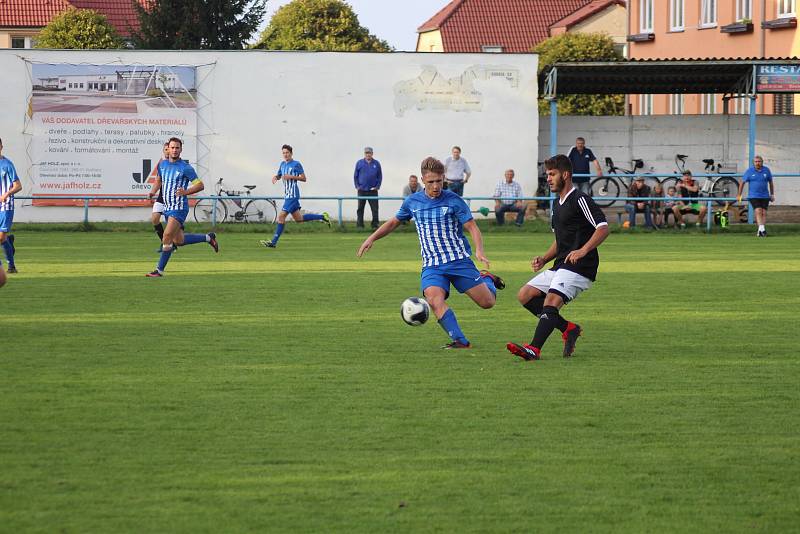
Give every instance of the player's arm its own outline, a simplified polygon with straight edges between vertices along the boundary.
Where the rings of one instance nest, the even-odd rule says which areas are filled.
[[[357,253],[357,257],[361,257],[373,246],[374,242],[384,237],[389,234],[401,225],[401,221],[397,217],[393,217],[388,220],[371,234],[361,245]]]
[[[17,179],[13,181],[12,187],[6,192],[0,196],[0,202],[6,202],[7,198],[21,191],[22,187],[20,180]]]
[[[598,159],[596,157],[593,161],[596,168],[596,174],[598,177],[602,177],[603,175],[602,169]]]
[[[473,218],[463,224],[463,228],[470,234],[475,248],[475,254],[476,258],[485,264],[487,268],[490,268],[490,262],[485,255],[483,245],[482,235]]]
[[[571,251],[565,258],[565,263],[576,263],[590,252],[598,247],[609,235],[609,228],[605,216],[602,211],[590,197],[580,197],[578,200],[578,205],[586,220],[596,229],[590,238],[583,246],[576,250]]]
[[[771,172],[769,172],[768,177],[768,183],[770,195],[770,200],[774,202],[775,201],[774,186],[774,182],[772,178]]]
[[[307,180],[305,173],[301,173],[298,175],[284,175],[283,178],[285,180],[292,180],[306,182]]]
[[[179,196],[188,196],[200,192],[204,190],[204,184],[200,179],[196,179],[190,183],[192,184],[188,189],[178,188],[175,193]]]
[[[152,199],[156,197],[158,193],[162,186],[162,181],[159,173],[156,177],[150,192],[148,193],[148,197]]]
[[[736,195],[738,204],[739,203],[741,203],[742,199],[743,191],[745,184],[747,181],[747,176],[745,175],[740,183],[739,183],[737,195]]]
[[[468,182],[472,174],[471,169],[469,165],[465,160],[464,182],[464,184]]]
[[[534,272],[541,270],[545,265],[554,259],[557,253],[557,243],[555,239],[547,250],[543,255],[534,257],[531,262],[531,265]]]

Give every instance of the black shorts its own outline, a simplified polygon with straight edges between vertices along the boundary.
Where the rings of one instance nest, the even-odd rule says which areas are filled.
[[[748,200],[753,208],[761,208],[767,210],[769,205],[770,199],[764,198],[753,198]]]

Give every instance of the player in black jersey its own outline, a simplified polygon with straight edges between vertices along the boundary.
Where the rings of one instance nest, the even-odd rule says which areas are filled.
[[[539,318],[531,344],[523,345],[508,343],[506,349],[528,361],[540,359],[541,348],[554,329],[561,330],[564,343],[563,357],[571,356],[582,330],[580,326],[564,319],[559,312],[561,308],[591,286],[596,277],[599,261],[597,248],[608,236],[609,231],[605,216],[589,195],[578,190],[572,183],[572,167],[569,159],[563,155],[557,155],[545,161],[548,187],[559,196],[554,200],[551,218],[551,225],[555,234],[555,240],[543,255],[534,257],[532,261],[533,272],[537,272],[549,262],[555,260],[552,267],[536,276],[518,291],[518,299],[523,306]]]

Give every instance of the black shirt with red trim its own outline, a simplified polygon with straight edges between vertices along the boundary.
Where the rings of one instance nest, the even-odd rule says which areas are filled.
[[[551,270],[565,269],[581,275],[593,281],[595,280],[599,264],[599,255],[596,248],[591,251],[574,264],[564,262],[565,258],[570,252],[579,249],[587,243],[599,226],[607,225],[607,220],[604,214],[591,197],[573,187],[564,199],[557,198],[553,203],[553,208],[551,218],[551,225],[555,234],[557,249],[554,265]]]

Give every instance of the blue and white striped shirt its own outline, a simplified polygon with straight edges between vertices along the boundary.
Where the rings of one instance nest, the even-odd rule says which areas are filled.
[[[19,181],[19,179],[13,164],[10,160],[4,157],[0,157],[0,195],[4,194],[12,188],[15,181]],[[9,195],[5,202],[0,205],[0,211],[14,211],[14,195]]]
[[[168,160],[162,160],[158,165],[158,174],[161,179],[161,189],[165,207],[165,211],[179,211],[188,210],[189,206],[187,196],[178,196],[176,193],[179,188],[188,189],[191,183],[198,179],[196,172],[192,166],[185,160],[179,160],[175,162],[171,162]]]
[[[285,176],[299,176],[304,174],[304,170],[300,162],[295,160],[281,162],[277,174],[279,178]],[[299,186],[297,180],[284,180],[285,199],[295,198],[300,199],[300,194]]]
[[[470,257],[472,248],[463,233],[463,224],[473,219],[470,209],[461,197],[448,190],[443,190],[438,198],[431,198],[423,191],[411,195],[405,199],[395,217],[402,221],[414,218],[420,243],[423,267],[437,266]]]

